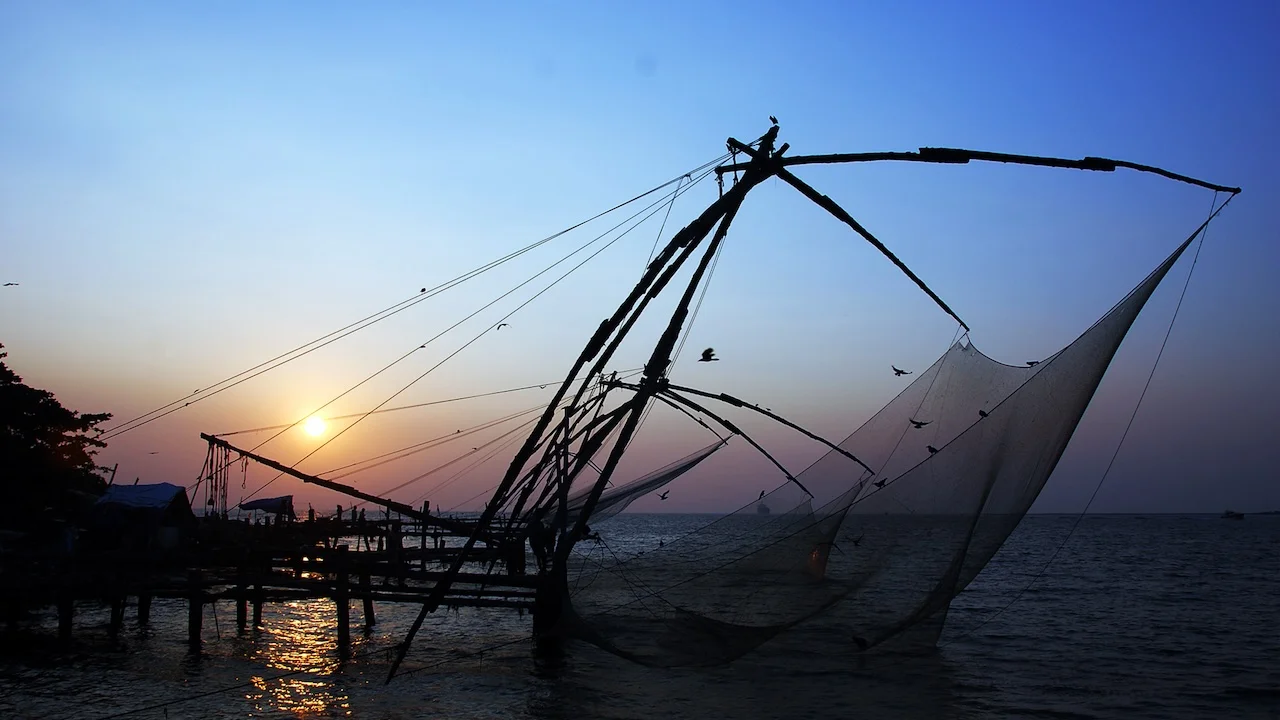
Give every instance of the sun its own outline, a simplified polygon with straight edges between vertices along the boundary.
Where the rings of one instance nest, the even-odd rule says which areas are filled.
[[[317,416],[312,416],[305,421],[303,428],[308,435],[317,436],[323,434],[328,424],[321,418]]]

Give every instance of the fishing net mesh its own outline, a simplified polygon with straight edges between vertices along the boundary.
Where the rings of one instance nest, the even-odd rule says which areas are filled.
[[[796,477],[814,496],[789,481],[754,503],[678,539],[638,553],[617,554],[606,542],[583,542],[574,550],[569,576],[571,607],[563,624],[569,634],[636,661],[657,666],[713,665],[728,662],[820,612],[832,612],[852,645],[863,650],[909,634],[918,641],[935,642],[950,601],[980,572],[1026,513],[1054,469],[1122,339],[1165,274],[1190,243],[1190,238],[1122,301],[1065,349],[1031,367],[1007,366],[985,356],[962,338],[895,398],[838,445],[877,471],[873,474],[841,453],[831,451]]]

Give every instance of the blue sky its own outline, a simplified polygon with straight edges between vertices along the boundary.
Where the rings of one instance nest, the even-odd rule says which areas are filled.
[[[361,3],[67,4],[49,2],[0,7],[0,281],[21,282],[0,294],[0,335],[16,371],[83,411],[110,411],[125,420],[560,229],[720,155],[726,136],[754,139],[776,114],[794,154],[948,146],[1075,157],[1095,154],[1149,163],[1246,190],[1213,225],[1175,328],[1134,428],[1093,509],[1105,511],[1200,511],[1280,509],[1270,454],[1280,389],[1270,366],[1280,343],[1277,218],[1280,101],[1276,3],[909,4],[801,3],[489,4]],[[1207,213],[1213,193],[1148,176],[993,166],[865,166],[798,170],[877,233],[966,319],[984,352],[1014,362],[1045,356],[1070,341],[1155,266]],[[736,225],[689,343],[719,349],[719,366],[677,365],[676,380],[746,394],[831,437],[842,437],[902,386],[881,371],[889,362],[923,368],[945,349],[955,327],[872,250],[784,185],[770,181],[754,191]],[[291,422],[589,238],[577,234],[312,357],[116,440],[102,458],[145,480],[194,480],[204,451],[196,434]],[[416,384],[392,405],[554,380],[637,275],[657,234],[658,215],[477,346]],[[1151,367],[1189,265],[1180,263],[1135,327],[1037,509],[1078,511],[1096,483]],[[392,414],[358,427],[301,467],[315,471],[537,403],[537,395]],[[778,479],[728,449],[678,485],[666,506],[645,498],[637,509],[726,509]],[[371,408],[472,336],[468,325],[326,411],[329,415]],[[703,443],[655,412],[629,469],[639,474]],[[431,452],[361,481],[375,491],[457,456],[457,448]],[[495,461],[439,494],[446,507],[482,492],[500,469]],[[666,237],[716,195],[709,180],[675,202]],[[263,450],[291,462],[316,444],[294,432]],[[800,467],[819,449],[779,436],[780,456]],[[278,482],[323,506],[338,500]]]

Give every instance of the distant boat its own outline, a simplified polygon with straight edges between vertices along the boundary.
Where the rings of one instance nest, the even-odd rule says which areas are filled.
[[[1243,513],[1235,512],[1230,510],[1226,510],[1219,518],[1224,519],[1241,520],[1245,517]]]

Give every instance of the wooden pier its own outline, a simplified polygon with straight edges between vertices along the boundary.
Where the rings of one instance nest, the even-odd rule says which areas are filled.
[[[13,629],[25,613],[54,606],[58,615],[58,636],[65,642],[72,637],[75,603],[96,602],[110,605],[108,636],[115,638],[122,628],[127,604],[135,605],[139,624],[148,624],[153,598],[183,599],[188,603],[188,641],[193,652],[200,650],[205,606],[222,600],[234,601],[238,632],[262,626],[265,604],[314,599],[332,599],[336,608],[335,627],[340,658],[350,656],[350,604],[359,602],[365,627],[375,625],[377,603],[423,604],[459,554],[469,519],[450,519],[445,524],[395,517],[366,521],[357,513],[354,520],[338,519],[348,514],[341,512],[335,517],[261,525],[231,520],[201,519],[179,548],[97,546],[89,536],[71,553],[22,554],[22,562],[0,564],[0,602]],[[512,540],[475,547],[467,554],[468,570],[454,577],[439,606],[445,608],[484,607],[533,612],[536,577],[525,574],[526,558],[523,544]]]

